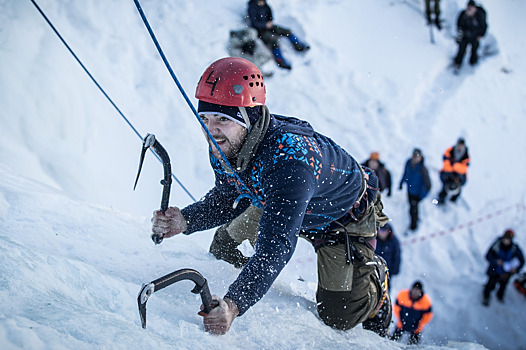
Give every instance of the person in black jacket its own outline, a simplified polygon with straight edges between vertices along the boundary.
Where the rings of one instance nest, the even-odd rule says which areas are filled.
[[[259,69],[250,61],[236,57],[226,57],[213,62],[203,73],[197,85],[195,96],[199,101],[197,109],[209,148],[209,160],[215,176],[214,185],[202,199],[181,209],[172,206],[165,211],[155,211],[152,220],[152,234],[167,238],[180,234],[189,234],[218,227],[210,248],[211,254],[241,268],[239,275],[231,284],[223,298],[215,297],[219,305],[203,316],[206,331],[225,335],[235,318],[245,313],[265,295],[294,253],[299,237],[307,238],[317,253],[318,269],[317,309],[321,319],[329,326],[341,330],[351,329],[361,322],[367,329],[386,335],[391,317],[391,304],[387,288],[388,274],[385,261],[374,253],[377,228],[382,226],[390,219],[382,213],[377,177],[370,169],[362,168],[352,156],[328,137],[317,132],[304,120],[270,113],[266,104],[266,85]],[[254,244],[254,254],[249,257],[231,254],[245,239]]]
[[[378,233],[378,237],[375,252],[385,260],[387,264],[389,270],[389,274],[391,278],[394,276],[399,274],[400,265],[401,261],[401,250],[399,241],[397,237],[395,236],[393,227],[390,223],[386,223],[384,226],[379,228]]]
[[[498,283],[499,288],[497,292],[497,299],[501,302],[503,302],[505,291],[508,283],[512,275],[518,272],[523,267],[525,262],[523,253],[519,246],[513,242],[515,232],[511,229],[507,229],[502,236],[497,239],[490,247],[486,255],[486,259],[489,263],[487,274],[489,278],[484,288],[483,295],[483,305],[488,307],[491,293],[495,288]]]
[[[259,36],[272,52],[279,67],[286,69],[291,69],[291,65],[283,56],[279,43],[279,38],[283,36],[288,38],[291,42],[295,50],[300,51],[307,51],[310,47],[309,45],[301,41],[290,29],[276,25],[273,22],[272,10],[265,0],[250,0],[248,4],[248,16],[250,23],[258,32]]]
[[[457,22],[458,36],[457,34],[458,52],[454,60],[454,65],[457,69],[461,67],[466,51],[468,45],[471,45],[471,56],[469,62],[471,65],[475,65],[478,61],[478,55],[477,51],[479,46],[479,41],[486,33],[487,28],[486,17],[486,11],[472,0],[467,3],[467,8],[460,13]]]
[[[367,167],[373,170],[376,174],[378,176],[380,192],[387,190],[387,196],[390,197],[391,195],[391,188],[392,184],[391,179],[391,175],[385,166],[385,164],[379,160],[379,152],[372,152],[370,156],[367,160],[362,163],[362,165]]]

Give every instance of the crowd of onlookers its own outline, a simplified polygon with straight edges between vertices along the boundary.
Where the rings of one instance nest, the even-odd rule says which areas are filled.
[[[291,70],[292,66],[291,62],[285,58],[280,46],[280,37],[286,37],[297,52],[306,52],[311,47],[296,36],[292,30],[274,23],[271,9],[265,0],[249,0],[247,16],[248,27],[240,30],[232,30],[230,34],[229,55],[246,58],[261,68],[273,59],[280,68]],[[487,271],[488,279],[483,291],[483,305],[489,306],[491,293],[498,284],[497,299],[503,303],[505,291],[511,276],[518,273],[524,264],[524,256],[519,246],[513,242],[515,232],[508,228],[490,247],[486,255],[489,266]],[[410,288],[400,291],[394,300],[393,312],[396,327],[391,339],[399,340],[405,332],[409,333],[409,343],[414,344],[418,343],[425,325],[429,323],[433,315],[431,299],[425,292],[422,281],[415,281]],[[443,165],[440,171],[441,189],[435,202],[438,206],[457,201],[467,180],[467,172],[470,160],[466,141],[460,137],[454,145],[446,149],[443,155]],[[453,67],[458,70],[461,66],[468,46],[472,46],[469,61],[472,66],[478,63],[478,50],[480,39],[487,33],[486,12],[482,6],[470,0],[457,17],[457,35],[458,51],[452,63]],[[406,163],[398,186],[401,191],[406,186],[409,208],[410,223],[408,231],[416,231],[419,224],[419,203],[429,194],[431,183],[428,170],[424,162],[424,156],[421,148],[415,148]],[[401,253],[400,243],[390,222],[378,230],[376,253],[384,258],[388,266],[391,277],[398,275],[400,271]],[[380,192],[390,197],[392,193],[392,180],[390,172],[381,160],[378,152],[372,152],[369,158],[361,164],[376,173]],[[442,23],[439,0],[425,0],[425,16],[429,25],[441,30]],[[526,278],[523,273],[515,282],[517,288],[526,295],[525,282]],[[266,77],[272,74],[261,70]]]

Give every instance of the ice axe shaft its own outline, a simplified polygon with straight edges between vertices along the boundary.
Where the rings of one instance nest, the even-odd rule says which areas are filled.
[[[194,282],[196,286],[190,291],[193,293],[200,294],[202,302],[204,306],[203,312],[207,314],[218,304],[212,300],[207,281],[199,272],[193,269],[185,268],[186,269],[181,269],[161,277],[151,282],[143,284],[138,296],[138,305],[142,328],[146,328],[146,303],[148,299],[153,293],[171,285],[176,282],[183,280],[190,280]]]
[[[147,134],[143,140],[143,145],[139,163],[139,167],[134,186],[134,190],[135,190],[142,168],[146,151],[150,149],[161,159],[164,171],[164,176],[160,183],[163,185],[163,190],[160,210],[164,213],[168,209],[171,183],[171,165],[169,155],[162,145],[157,141],[154,134]],[[164,238],[158,234],[152,234],[151,238],[155,244],[160,244]]]

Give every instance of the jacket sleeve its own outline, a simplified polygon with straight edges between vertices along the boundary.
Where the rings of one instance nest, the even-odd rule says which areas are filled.
[[[401,250],[399,240],[395,237],[393,237],[393,257],[390,270],[390,274],[394,276],[398,274],[401,261]]]
[[[400,180],[399,186],[401,189],[403,184],[406,180],[407,171],[408,167],[409,161],[407,161],[404,167],[404,171],[402,176]]]
[[[385,168],[386,174],[386,186],[388,190],[388,191],[387,195],[389,196],[391,195],[392,185],[392,181],[390,172],[386,169]]]
[[[424,328],[431,320],[433,316],[431,302],[427,296],[428,295],[424,295],[423,298],[425,298],[425,302],[430,305],[428,306],[430,307],[426,310],[425,310],[416,330],[415,329],[414,333],[418,334],[422,332]]]
[[[519,246],[517,244],[517,248],[516,255],[519,260],[520,264],[518,268],[517,267],[517,271],[520,271],[524,265],[525,262],[523,253]]]
[[[397,320],[396,326],[398,329],[402,329],[403,327],[402,321],[400,315],[401,307],[399,304],[399,300],[398,295],[393,309],[393,312],[398,321]]]
[[[231,284],[225,297],[234,300],[240,312],[239,316],[243,315],[248,309],[263,297],[292,256],[296,246],[299,233],[305,213],[307,205],[312,197],[316,184],[312,170],[305,164],[299,161],[290,161],[285,166],[276,169],[270,173],[266,174],[263,184],[263,190],[265,202],[259,225],[259,230],[255,248],[255,253],[244,267],[235,281]]]
[[[424,166],[422,166],[422,174],[426,191],[427,191],[428,193],[431,188],[431,183],[428,171],[426,167]],[[426,194],[427,196],[427,193]]]

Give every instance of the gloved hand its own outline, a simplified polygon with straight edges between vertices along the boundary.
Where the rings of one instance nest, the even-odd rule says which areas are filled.
[[[415,331],[415,332],[411,334],[409,341],[409,343],[410,345],[417,344],[420,342],[420,333],[419,333]]]

